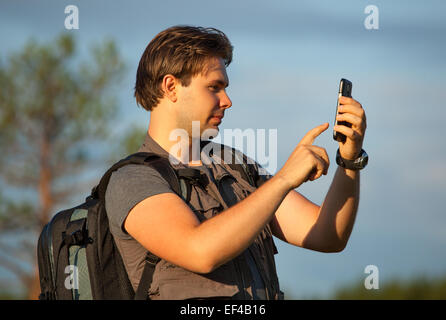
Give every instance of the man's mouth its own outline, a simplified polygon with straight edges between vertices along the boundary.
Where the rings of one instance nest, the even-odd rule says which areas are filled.
[[[211,119],[210,120],[220,123],[221,123],[222,120],[224,116],[223,114],[215,114],[217,115],[212,115]]]
[[[221,122],[221,118],[219,117],[212,117],[211,120],[217,124],[220,124]]]
[[[213,115],[212,117],[213,119],[217,119],[221,120],[224,116],[222,115]]]

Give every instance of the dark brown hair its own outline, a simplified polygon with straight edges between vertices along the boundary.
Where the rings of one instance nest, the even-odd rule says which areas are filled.
[[[213,57],[218,57],[222,58],[226,67],[231,63],[233,47],[226,35],[222,32],[214,28],[207,28],[183,25],[177,25],[169,28],[157,34],[148,45],[143,54],[140,60],[136,76],[135,93],[134,93],[137,103],[150,112],[157,105],[164,94],[161,88],[160,84],[163,78],[167,74],[171,74],[180,80],[181,86],[188,86],[193,76],[204,73],[204,69],[208,60]]]

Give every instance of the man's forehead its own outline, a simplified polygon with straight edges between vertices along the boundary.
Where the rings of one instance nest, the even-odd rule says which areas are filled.
[[[207,59],[204,65],[203,70],[203,74],[207,75],[208,73],[217,72],[226,72],[226,68],[224,63],[222,59],[220,58],[214,58],[216,57]]]
[[[203,75],[211,80],[215,79],[216,80],[221,80],[227,83],[228,83],[228,79],[225,66],[222,59],[220,57],[219,59],[215,58],[213,59],[208,61],[207,65],[206,66],[203,70]]]

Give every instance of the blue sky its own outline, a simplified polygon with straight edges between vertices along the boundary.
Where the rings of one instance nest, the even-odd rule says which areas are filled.
[[[234,60],[227,70],[230,81],[228,91],[234,105],[226,114],[220,129],[278,129],[278,168],[282,166],[303,135],[318,124],[329,122],[331,127],[316,140],[316,144],[327,149],[332,164],[328,175],[314,182],[304,184],[297,190],[316,203],[322,202],[335,172],[335,154],[337,147],[331,136],[339,78],[345,77],[353,82],[353,97],[362,103],[367,115],[368,125],[364,146],[370,157],[369,165],[361,174],[361,200],[355,226],[348,245],[341,254],[324,254],[290,246],[276,240],[280,254],[275,257],[282,288],[294,297],[302,298],[327,295],[338,286],[365,280],[364,268],[371,263],[379,268],[381,284],[391,277],[404,278],[422,274],[429,276],[446,274],[446,217],[443,203],[446,193],[446,146],[443,122],[446,118],[446,26],[444,1],[248,1],[228,1],[217,3],[206,1],[170,1],[0,1],[0,57],[19,49],[31,36],[40,41],[50,41],[61,32],[72,32],[78,41],[81,56],[95,42],[108,38],[114,39],[127,64],[127,73],[119,93],[121,118],[113,134],[119,135],[128,126],[148,126],[149,114],[136,106],[132,91],[138,61],[147,44],[160,31],[175,24],[188,24],[218,28],[227,34],[234,46]],[[64,7],[73,3],[79,7],[79,30],[64,30]],[[367,30],[364,26],[366,5],[376,5],[379,10],[379,30]]]

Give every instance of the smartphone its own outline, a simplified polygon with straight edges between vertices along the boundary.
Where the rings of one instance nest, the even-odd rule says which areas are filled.
[[[343,125],[351,128],[351,124],[345,121],[339,121],[339,122],[335,119],[338,114],[339,102],[339,98],[340,96],[351,97],[352,87],[352,82],[346,79],[342,78],[340,81],[336,111],[334,125]],[[346,141],[346,137],[344,134],[337,132],[334,129],[333,134],[333,139],[339,142],[344,142]]]

